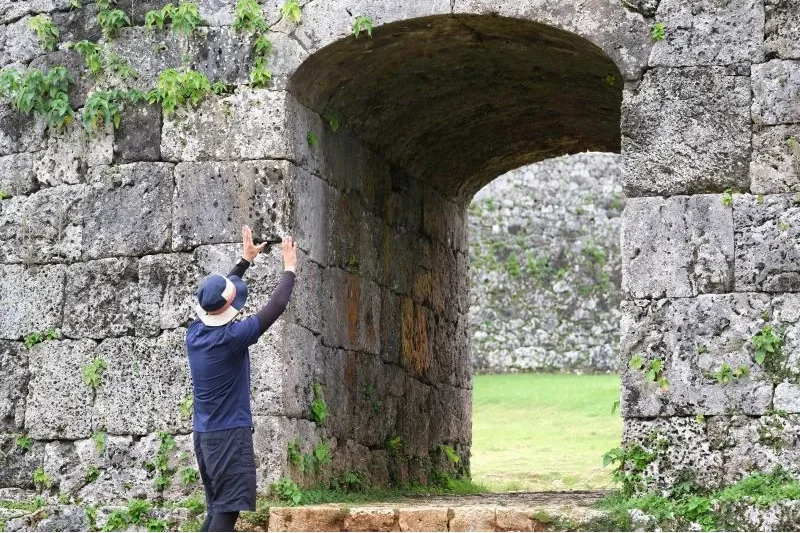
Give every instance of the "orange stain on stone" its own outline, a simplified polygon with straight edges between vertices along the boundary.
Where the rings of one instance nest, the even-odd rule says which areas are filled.
[[[430,366],[430,355],[426,324],[425,309],[408,298],[403,298],[401,306],[402,328],[401,348],[402,354],[412,365],[414,372],[419,375]]]
[[[348,272],[346,280],[346,309],[347,315],[348,339],[352,342],[356,342],[358,337],[360,313],[360,308],[361,292],[360,281],[358,277]]]

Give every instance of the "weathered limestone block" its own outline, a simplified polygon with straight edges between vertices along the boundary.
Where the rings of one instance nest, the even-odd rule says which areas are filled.
[[[65,9],[69,8],[69,0],[3,0],[0,4],[0,24],[6,24],[30,14],[47,13],[56,9]]]
[[[343,520],[348,512],[335,505],[325,506],[287,507],[270,508],[269,531],[307,531],[312,532],[341,531],[343,527]]]
[[[381,329],[380,338],[381,349],[380,354],[381,359],[386,363],[397,363],[399,359],[401,347],[401,337],[399,329],[395,327],[401,320],[401,313],[400,300],[399,296],[387,288],[381,288],[381,320],[380,325]]]
[[[286,93],[260,89],[238,88],[234,94],[220,98],[210,97],[200,104],[197,109],[183,108],[176,111],[172,116],[165,117],[162,132],[161,149],[162,157],[170,161],[237,160],[266,159],[292,159],[292,149],[286,135],[285,126],[287,99]]]
[[[323,328],[322,317],[322,310],[320,304],[320,296],[322,292],[322,268],[308,258],[302,251],[298,250],[297,276],[291,299],[283,316],[287,321],[294,322],[316,333],[321,333]]]
[[[412,531],[416,532],[429,531],[444,531],[448,529],[448,509],[445,507],[416,507],[412,508],[400,508],[398,511],[398,523],[401,531]]]
[[[312,386],[315,367],[321,356],[321,344],[311,331],[281,319],[271,326],[267,333],[250,349],[252,410],[254,415],[281,415],[295,417],[309,417],[312,394]],[[292,339],[291,344],[287,344],[287,339]]]
[[[716,487],[722,482],[723,468],[723,453],[713,445],[706,431],[705,425],[694,418],[675,417],[650,420],[626,419],[623,430],[623,442],[626,446],[636,442],[651,451],[660,450],[658,459],[652,462],[645,468],[644,477],[648,484],[662,489],[671,487],[688,471],[695,474],[695,483],[707,487]]]
[[[34,169],[34,163],[36,155],[32,153],[20,153],[6,156],[0,157],[0,188],[3,192],[5,197],[29,194],[35,190],[36,186],[36,175]]]
[[[577,3],[566,3],[555,0],[541,0],[534,2],[509,2],[499,3],[488,0],[456,0],[454,7],[454,13],[477,14],[488,14],[497,13],[501,16],[523,18],[558,27],[582,36],[602,48],[617,64],[625,79],[638,79],[642,70],[646,68],[652,42],[649,38],[649,26],[639,13],[630,12],[620,4],[613,2],[594,4],[590,9],[588,5]],[[597,24],[597,19],[606,21],[602,24]]]
[[[91,194],[87,197],[84,217],[83,250],[83,259],[96,259],[123,255],[132,256],[163,252],[169,249],[171,230],[173,183],[172,176],[174,165],[163,163],[133,163],[122,165],[95,167],[90,170]]]
[[[94,166],[108,164],[112,162],[113,148],[113,131],[110,125],[104,129],[88,134],[78,119],[61,131],[52,128],[48,129],[44,142],[43,151],[37,154],[35,165],[35,170],[38,182],[44,185],[54,186],[62,184],[77,184],[86,182],[88,169]]]
[[[800,459],[800,444],[797,439],[800,419],[797,415],[786,415],[778,413],[756,418],[741,416],[708,418],[707,427],[708,438],[712,446],[712,450],[721,452],[723,457],[722,481],[727,484],[733,483],[753,472],[769,472],[778,465],[796,476],[800,473],[798,466]]]
[[[751,65],[753,99],[752,104],[752,112],[754,123],[762,125],[772,125],[790,122],[800,122],[800,61],[782,60],[773,60],[766,63]]]
[[[195,292],[199,275],[198,268],[191,254],[163,254],[142,257],[139,262],[139,322],[137,326],[137,334],[157,337],[163,329],[173,329],[185,325],[196,316],[195,309],[196,301]]]
[[[0,341],[0,371],[3,377],[0,381],[0,432],[11,432],[20,430],[24,427],[25,415],[25,399],[27,395],[29,378],[27,350],[21,342]]]
[[[694,67],[690,68],[657,68],[647,71],[637,88],[624,90],[622,117],[622,149],[624,154],[623,187],[629,196],[668,195],[721,191],[732,186],[744,191],[750,187],[747,172],[750,149],[750,83],[746,76],[728,75],[724,67]]]
[[[318,207],[327,204],[329,195],[335,196],[334,189],[320,178],[303,169],[295,168],[296,177],[295,186],[294,237],[298,244],[298,248],[305,251],[310,259],[315,262],[324,265],[328,265],[328,218],[324,209]]]
[[[665,38],[654,44],[650,55],[649,66],[729,65],[741,63],[762,62],[764,57],[763,49],[764,7],[762,2],[751,0],[732,0],[722,3],[707,0],[689,3],[678,0],[660,0],[655,18],[665,26]]]
[[[37,531],[88,531],[90,528],[90,522],[87,514],[83,507],[79,505],[66,505],[55,507],[52,513],[37,524]]]
[[[379,286],[372,282],[356,274],[333,267],[329,267],[322,272],[322,316],[324,328],[323,335],[323,342],[326,346],[339,347],[376,354],[380,353],[380,321],[381,299]]]
[[[689,197],[651,198],[630,198],[626,205],[621,227],[622,283],[623,294],[630,298],[686,297],[708,292],[728,292],[732,288],[734,247],[733,216],[730,207],[723,205],[720,195],[695,195]]]
[[[241,241],[241,225],[250,224],[255,238],[266,238],[274,234],[284,235],[290,209],[287,188],[282,180],[290,171],[290,164],[282,161],[250,161],[238,162],[180,163],[175,170],[176,187],[173,217],[173,251],[184,250],[198,245]]]
[[[20,265],[0,265],[0,285],[3,289],[0,299],[0,321],[3,325],[0,337],[8,339],[19,339],[34,331],[42,331],[48,328],[59,328],[61,324],[62,310],[64,299],[64,285],[65,267],[59,265],[32,267],[27,268]]]
[[[287,448],[288,444],[298,440],[310,451],[322,439],[322,432],[312,421],[308,420],[278,416],[262,416],[254,415],[254,422],[255,432],[253,436],[254,450],[257,467],[258,485],[261,490],[265,490],[269,485],[290,472]]]
[[[102,31],[100,27],[97,23],[97,16],[99,9],[95,2],[83,2],[81,9],[62,9],[51,14],[53,21],[60,30],[60,41],[65,42],[69,41],[76,42],[82,40],[99,41],[102,37]],[[58,0],[60,3],[64,0]]]
[[[104,340],[97,348],[97,353],[109,366],[102,376],[102,383],[95,402],[96,424],[111,433],[122,435],[144,435],[158,431],[185,433],[191,432],[190,416],[182,416],[179,406],[192,394],[185,344],[186,329],[179,328],[165,333],[155,339],[128,337]]]
[[[791,383],[781,383],[776,386],[773,403],[776,410],[782,410],[792,414],[800,413],[800,385]]]
[[[84,185],[74,185],[42,189],[27,197],[21,196],[0,203],[0,257],[7,262],[30,264],[80,260],[83,235],[84,207],[89,188]]]
[[[460,506],[452,509],[453,514],[449,524],[451,531],[495,531],[496,523],[496,509],[492,507],[474,506]]]
[[[42,55],[44,51],[37,37],[33,30],[29,28],[30,16],[26,16],[16,21],[0,27],[0,68],[4,67],[12,63],[27,63],[38,55]]]
[[[383,446],[388,439],[392,438],[402,393],[403,378],[397,379],[398,372],[396,368],[385,364],[376,356],[363,354],[348,355],[347,363],[351,364],[355,361],[355,380],[350,379],[348,372],[349,368],[345,367],[345,375],[338,378],[344,381],[344,393],[350,418],[353,425],[352,436],[358,443],[374,449]],[[327,396],[332,398],[334,394],[332,390]],[[399,383],[392,382],[398,379]],[[331,382],[326,379],[326,384]]]
[[[429,449],[436,449],[442,444],[463,444],[468,446],[471,440],[472,404],[472,391],[441,384],[431,391],[430,401],[428,408],[431,414],[431,419],[437,421],[430,426],[429,440]]]
[[[113,147],[113,159],[115,163],[127,163],[143,161],[159,161],[160,155],[162,111],[160,106],[142,103],[137,105],[127,105],[122,113],[119,128],[115,131]]]
[[[780,125],[761,129],[753,133],[753,152],[750,167],[751,189],[752,193],[777,193],[800,192],[800,125]]]
[[[626,366],[622,386],[622,413],[627,417],[681,416],[698,414],[719,415],[738,410],[751,415],[761,415],[770,407],[772,399],[772,381],[753,360],[751,339],[764,325],[764,314],[770,311],[770,301],[767,295],[746,293],[703,295],[694,298],[680,298],[670,300],[623,302],[622,307],[620,356]],[[668,379],[668,390],[662,390],[656,383],[646,380],[644,370],[629,368],[628,363],[637,354],[642,355],[646,369],[654,359],[660,359],[664,365],[658,376]],[[745,366],[750,375],[723,381],[713,377],[726,362],[733,371]]]
[[[252,61],[252,39],[240,32],[236,32],[231,26],[221,28],[201,28],[196,31],[196,35],[189,43],[190,64],[191,68],[205,74],[212,83],[217,80],[232,84],[240,85],[249,83],[249,77]]]
[[[430,426],[437,422],[428,416],[420,416],[421,410],[429,405],[432,388],[414,379],[405,379],[405,389],[403,393],[404,402],[400,400],[396,427],[397,435],[403,438],[404,451],[408,454],[423,456],[428,454],[428,449]]]
[[[309,53],[295,37],[295,32],[288,35],[282,32],[271,32],[269,36],[275,50],[269,58],[272,75],[272,80],[270,84],[270,88],[281,90],[287,90],[289,86],[290,80],[292,75],[306,58],[307,59]]]
[[[336,191],[326,195],[325,216],[328,220],[326,227],[327,249],[328,253],[327,262],[328,266],[335,266],[349,270],[361,276],[377,279],[379,275],[378,262],[378,252],[381,248],[380,241],[382,234],[379,220],[367,210],[357,196]]]
[[[42,464],[45,447],[43,443],[34,441],[30,450],[22,450],[15,444],[19,433],[0,433],[0,487],[9,488],[34,489],[32,477],[33,471]]]
[[[800,376],[800,293],[785,293],[776,296],[772,301],[772,318],[779,330],[784,332],[784,341],[781,350],[782,355],[786,356],[787,369],[792,372]]]
[[[30,379],[26,404],[25,423],[28,434],[35,439],[77,439],[90,437],[93,426],[93,391],[83,380],[82,369],[97,356],[97,344],[90,340],[68,341],[47,341],[33,347],[29,353]]]
[[[19,113],[3,103],[0,107],[0,157],[21,152],[30,152],[40,150],[47,124],[42,119],[36,120],[31,116]]]
[[[132,86],[143,91],[156,87],[160,73],[167,68],[179,69],[183,65],[184,41],[170,31],[151,31],[140,26],[121,28],[116,37],[107,44],[108,48],[119,56],[128,61],[137,74],[135,79],[125,81]]]
[[[800,290],[800,246],[797,242],[797,237],[800,233],[800,208],[794,195],[784,194],[758,197],[750,195],[734,195],[734,226],[736,246],[735,271],[735,291],[791,292]]]
[[[138,260],[134,258],[110,258],[71,265],[67,271],[66,278],[64,319],[62,332],[68,337],[79,338],[87,337],[96,338],[134,334],[139,301],[138,280]]]
[[[764,29],[765,35],[764,46],[765,52],[768,58],[776,57],[782,59],[800,59],[800,3],[796,0],[773,0],[765,2],[765,25]]]
[[[398,526],[398,520],[397,513],[394,509],[388,508],[356,508],[350,510],[344,519],[344,531],[396,531]]]

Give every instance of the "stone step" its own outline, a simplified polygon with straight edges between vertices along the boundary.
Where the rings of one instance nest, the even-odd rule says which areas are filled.
[[[370,504],[332,504],[292,507],[272,507],[267,520],[254,520],[240,519],[237,529],[249,531],[538,531],[573,529],[605,517],[605,512],[590,507],[591,500],[577,497],[571,505],[564,501],[540,502],[497,502],[475,503],[474,498],[465,498],[463,505],[456,499],[415,503],[401,502]]]

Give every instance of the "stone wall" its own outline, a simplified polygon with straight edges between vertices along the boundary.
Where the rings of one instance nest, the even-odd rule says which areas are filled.
[[[477,193],[469,207],[470,271],[470,319],[472,330],[473,369],[485,372],[542,371],[605,372],[618,370],[620,282],[619,224],[624,202],[620,180],[620,157],[614,154],[581,154],[553,159],[513,171],[492,182]]]
[[[675,428],[660,475],[666,480],[686,465],[716,480],[736,466],[735,448],[750,442],[737,417],[755,429],[778,406],[795,415],[794,375],[754,361],[753,336],[763,322],[788,326],[800,270],[793,243],[798,175],[798,6],[795,0],[617,2],[613,0],[506,2],[467,0],[420,2],[307,2],[299,24],[279,13],[279,2],[262,3],[274,50],[268,58],[273,80],[263,88],[250,85],[254,36],[234,30],[234,2],[198,0],[204,23],[189,37],[143,28],[144,13],[162,3],[118,0],[133,22],[112,38],[101,37],[93,1],[74,9],[67,0],[0,1],[0,66],[67,66],[75,79],[69,90],[70,105],[80,113],[90,92],[105,88],[152,88],[164,68],[192,69],[231,86],[169,114],[157,106],[126,103],[117,129],[108,125],[88,135],[76,121],[61,130],[0,105],[0,232],[0,337],[2,341],[2,487],[30,489],[37,466],[53,481],[51,495],[67,489],[85,499],[174,496],[193,489],[179,484],[178,468],[191,468],[189,424],[181,410],[190,388],[182,351],[183,328],[191,317],[192,286],[206,273],[226,269],[236,258],[240,224],[248,221],[258,234],[293,233],[301,245],[299,280],[292,308],[253,350],[253,394],[260,487],[285,474],[311,482],[289,464],[287,445],[299,438],[303,453],[325,441],[331,444],[331,464],[322,476],[352,471],[375,484],[469,473],[470,367],[466,247],[466,204],[481,187],[508,170],[563,154],[622,149],[623,189],[629,197],[621,220],[622,363],[662,366],[650,374],[629,368],[622,378],[627,442],[655,424]],[[99,39],[102,50],[129,60],[139,77],[123,80],[113,69],[95,80],[63,40]],[[280,272],[275,249],[250,272],[251,310],[266,299]],[[46,52],[29,26],[33,14],[48,14],[60,30],[62,43]],[[711,465],[699,451],[718,445],[710,418],[720,417],[725,451]],[[320,425],[312,417],[315,382],[320,384],[331,416]],[[799,446],[792,440],[764,455],[764,465],[788,460]],[[50,327],[61,336],[26,349],[22,338]],[[353,37],[351,26],[360,14],[374,22],[372,36]],[[453,446],[463,459],[453,469],[442,447]],[[793,333],[788,330],[782,353],[795,360]],[[666,37],[654,43],[650,26],[663,21]],[[730,381],[721,363],[751,374]],[[157,478],[176,470],[170,486]],[[102,473],[89,483],[89,465]],[[89,385],[102,366],[98,386]]]

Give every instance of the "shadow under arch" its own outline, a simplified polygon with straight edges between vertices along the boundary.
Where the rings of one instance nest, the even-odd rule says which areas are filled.
[[[338,120],[349,132],[393,165],[426,182],[457,203],[464,204],[486,183],[511,169],[556,156],[587,151],[620,152],[620,113],[623,79],[617,66],[600,48],[580,36],[550,26],[526,20],[487,15],[438,15],[391,23],[375,28],[372,37],[344,38],[311,55],[290,79],[289,93],[318,114]]]

